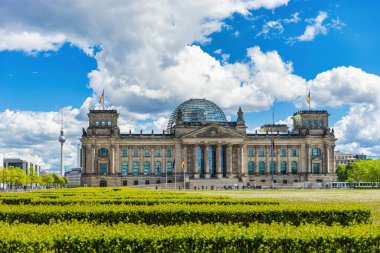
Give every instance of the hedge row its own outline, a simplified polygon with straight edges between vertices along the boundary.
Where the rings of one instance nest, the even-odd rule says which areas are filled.
[[[167,205],[141,206],[113,205],[83,205],[61,206],[32,206],[26,205],[14,206],[4,205],[0,206],[0,221],[43,224],[53,221],[67,221],[71,220],[90,221],[98,223],[117,223],[122,222],[167,225],[181,224],[185,222],[214,223],[218,222],[225,223],[242,223],[247,224],[253,222],[267,223],[278,222],[288,223],[298,225],[305,223],[311,223],[316,224],[323,223],[330,225],[337,223],[344,225],[349,225],[353,223],[369,223],[370,219],[370,210],[353,205],[329,205],[301,204],[295,205],[287,204],[276,206],[258,206],[236,205],[231,206],[213,205],[183,205],[169,204]]]
[[[100,225],[73,222],[75,223],[61,223],[46,225],[24,224],[8,224],[0,223],[0,248],[2,252],[290,252],[294,253],[303,252],[380,252],[380,226],[365,225],[345,227],[338,226],[308,225],[297,227],[280,224],[250,224],[249,228],[237,225],[211,224],[202,225],[198,224],[187,224],[180,226],[150,226],[143,224],[136,225],[132,224]]]
[[[10,205],[30,204],[33,205],[61,205],[84,204],[98,204],[129,205],[146,205],[169,204],[187,204],[194,205],[192,204],[233,205],[279,205],[278,201],[269,200],[261,199],[210,199],[212,198],[196,199],[175,198],[169,199],[153,199],[155,198],[143,199],[134,198],[128,199],[92,199],[78,198],[68,199],[66,198],[58,199],[22,198],[0,198],[0,203]]]

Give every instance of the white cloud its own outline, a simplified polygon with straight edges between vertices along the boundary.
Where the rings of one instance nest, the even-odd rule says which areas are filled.
[[[328,16],[326,12],[321,11],[315,19],[310,19],[310,21],[311,25],[308,25],[305,30],[303,34],[296,38],[300,41],[312,41],[317,35],[321,34],[325,35],[327,33],[327,29],[323,24],[323,23],[327,18]]]
[[[264,24],[261,31],[256,35],[256,37],[263,36],[264,38],[268,38],[269,33],[274,34],[279,34],[283,33],[284,29],[281,23],[282,22],[278,20],[276,21],[269,21]]]

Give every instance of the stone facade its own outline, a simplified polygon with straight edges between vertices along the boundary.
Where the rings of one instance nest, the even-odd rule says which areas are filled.
[[[301,111],[293,114],[294,127],[292,131],[282,132],[246,133],[246,127],[241,109],[239,107],[237,121],[233,122],[210,120],[203,116],[201,121],[193,117],[192,121],[184,120],[188,115],[183,115],[182,110],[177,108],[173,114],[169,128],[161,134],[153,133],[121,133],[117,124],[118,114],[116,110],[91,110],[88,115],[89,119],[89,127],[83,131],[82,141],[82,166],[83,170],[81,184],[89,186],[127,186],[139,184],[162,184],[166,182],[185,182],[189,183],[202,179],[208,182],[228,181],[237,182],[253,185],[262,185],[271,183],[280,184],[290,184],[303,181],[326,182],[334,181],[336,177],[335,172],[334,154],[335,142],[334,132],[328,126],[328,113],[324,111]]]

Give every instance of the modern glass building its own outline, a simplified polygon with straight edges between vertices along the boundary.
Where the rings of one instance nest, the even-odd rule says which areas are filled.
[[[261,132],[247,133],[243,113],[239,107],[236,121],[227,121],[225,114],[217,104],[205,99],[190,99],[177,106],[172,113],[166,130],[161,133],[120,133],[118,125],[118,114],[116,110],[92,110],[88,113],[89,123],[88,129],[83,131],[82,141],[82,185],[99,186],[160,185],[167,182],[185,182],[186,188],[198,185],[214,186],[239,183],[248,185],[289,184],[306,181],[325,182],[334,180],[334,157],[335,139],[333,130],[328,127],[328,111],[300,111],[293,114],[293,129],[289,131],[287,125],[264,125]]]

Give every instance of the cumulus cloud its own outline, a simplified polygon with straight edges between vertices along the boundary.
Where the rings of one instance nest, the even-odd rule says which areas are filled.
[[[351,67],[340,67],[318,74],[315,79],[308,81],[308,85],[311,87],[312,99],[312,106],[327,106],[337,107],[346,105],[350,106],[349,113],[345,116],[334,125],[336,135],[338,139],[338,148],[342,151],[364,153],[371,155],[380,154],[380,148],[378,144],[380,141],[380,132],[378,131],[380,124],[380,119],[378,116],[380,112],[380,76],[367,73],[360,69]]]

